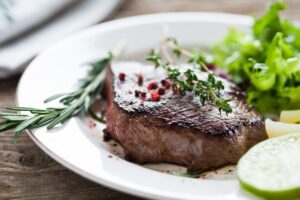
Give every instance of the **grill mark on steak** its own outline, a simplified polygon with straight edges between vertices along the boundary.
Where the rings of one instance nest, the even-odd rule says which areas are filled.
[[[202,105],[197,97],[190,93],[184,96],[173,94],[172,89],[166,90],[165,94],[161,96],[161,100],[157,102],[153,102],[149,100],[149,95],[143,100],[135,96],[134,91],[137,90],[147,92],[147,85],[151,82],[156,81],[159,85],[161,80],[166,78],[165,74],[151,66],[146,66],[140,63],[130,62],[123,63],[114,63],[108,71],[106,82],[106,91],[109,104],[109,108],[107,114],[107,130],[112,136],[117,141],[123,146],[127,158],[139,163],[160,162],[168,162],[187,166],[189,171],[193,171],[197,170],[202,171],[212,168],[216,168],[229,164],[235,164],[242,155],[253,145],[267,138],[264,126],[263,118],[252,108],[245,103],[245,94],[238,89],[235,85],[221,78],[225,88],[220,94],[222,98],[231,99],[230,103],[234,111],[227,115],[223,113],[220,115],[218,109],[212,105],[208,104]],[[137,82],[136,74],[141,74],[145,78],[141,87]],[[125,81],[119,81],[118,74],[125,71],[126,75]],[[205,78],[207,73],[202,73],[198,76]]]

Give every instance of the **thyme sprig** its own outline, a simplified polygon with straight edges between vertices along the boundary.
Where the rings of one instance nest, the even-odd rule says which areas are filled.
[[[195,65],[200,66],[202,70],[207,72],[211,72],[208,68],[206,64],[208,61],[207,62],[207,58],[204,53],[205,52],[199,51],[195,51],[191,52],[184,48],[180,47],[176,39],[177,38],[169,37],[163,41],[162,45],[166,45],[167,47],[171,48],[172,52],[178,57],[179,57],[182,55],[183,55],[189,58],[187,62],[193,65]]]
[[[80,85],[78,89],[73,92],[55,95],[48,98],[43,103],[47,103],[56,99],[59,99],[59,101],[62,105],[62,107],[41,109],[26,107],[5,106],[4,108],[8,111],[16,111],[22,113],[0,112],[0,117],[3,121],[0,122],[0,133],[9,130],[13,130],[15,134],[14,138],[14,142],[18,139],[22,132],[26,129],[33,129],[44,126],[47,126],[47,129],[51,129],[59,124],[63,124],[69,119],[76,115],[82,111],[93,116],[95,116],[90,107],[96,99],[100,92],[104,86],[104,81],[106,68],[113,58],[113,54],[109,53],[108,56],[98,61],[89,64],[90,68],[88,72],[86,77],[80,80]],[[25,111],[28,114],[24,114]]]
[[[232,112],[232,108],[229,103],[231,99],[224,99],[218,96],[219,92],[225,88],[222,81],[216,79],[215,75],[208,69],[205,63],[205,57],[199,52],[193,53],[179,46],[177,42],[174,38],[167,38],[162,45],[168,45],[172,50],[175,55],[179,56],[184,55],[189,58],[188,63],[190,63],[199,66],[201,70],[208,72],[207,80],[203,80],[199,79],[195,71],[197,71],[190,68],[182,72],[176,67],[172,67],[169,63],[174,61],[164,62],[158,51],[152,50],[149,52],[149,56],[147,60],[154,63],[155,67],[164,69],[168,75],[168,79],[172,80],[173,87],[179,87],[181,95],[185,95],[187,92],[191,92],[198,96],[202,105],[209,103],[217,107],[221,114],[222,111],[228,114]],[[162,49],[166,46],[164,46],[159,49]],[[167,57],[171,57],[168,54]]]

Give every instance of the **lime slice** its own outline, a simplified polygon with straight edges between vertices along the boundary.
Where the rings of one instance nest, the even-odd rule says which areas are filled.
[[[286,135],[264,141],[253,147],[240,159],[237,168],[237,175],[240,183],[243,188],[257,195],[265,198],[274,200],[279,199],[300,199],[300,133],[292,133]]]

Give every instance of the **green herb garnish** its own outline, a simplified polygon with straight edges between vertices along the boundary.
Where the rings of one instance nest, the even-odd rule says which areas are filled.
[[[256,19],[252,27],[252,33],[244,33],[231,28],[226,38],[217,44],[213,49],[214,62],[217,66],[226,68],[233,78],[234,82],[247,88],[247,102],[255,107],[260,111],[264,113],[278,113],[282,110],[296,109],[300,107],[300,30],[300,26],[285,19],[280,18],[279,12],[287,7],[283,1],[276,1],[269,6],[266,13],[261,17]]]
[[[200,66],[200,70],[201,69],[208,72],[207,80],[203,80],[199,79],[196,72],[198,70],[189,68],[182,73],[179,68],[172,67],[169,63],[174,61],[167,63],[163,62],[161,57],[158,52],[154,50],[150,51],[149,56],[147,60],[154,63],[155,67],[164,69],[168,75],[168,79],[172,80],[173,87],[179,87],[182,95],[186,95],[186,92],[191,92],[198,96],[202,104],[210,103],[218,108],[221,114],[222,111],[227,114],[232,112],[232,109],[229,103],[231,101],[228,99],[224,99],[218,96],[219,92],[225,88],[222,81],[216,79],[215,75],[209,71],[205,63],[205,58],[201,52],[191,52],[187,50],[180,47],[177,42],[174,38],[167,38],[163,44],[169,45],[175,55],[179,56],[184,55],[190,59],[187,61],[193,65]],[[167,53],[166,57],[171,57]],[[163,45],[162,48],[166,48]]]
[[[187,172],[179,174],[180,176],[192,178],[199,178],[201,175],[201,173],[193,172]]]
[[[0,112],[0,119],[3,119],[5,121],[0,122],[0,132],[9,130],[13,130],[15,134],[14,141],[18,139],[21,133],[26,129],[33,129],[44,126],[47,126],[48,130],[54,128],[56,125],[65,123],[69,119],[76,115],[82,111],[93,116],[97,116],[91,111],[90,107],[96,99],[100,93],[104,86],[105,70],[106,68],[113,58],[113,56],[110,52],[108,56],[98,61],[89,64],[90,69],[86,77],[80,80],[80,84],[79,88],[75,91],[70,93],[54,95],[55,96],[50,97],[44,101],[46,103],[58,99],[62,106],[63,107],[40,109],[25,107],[13,107],[11,106],[3,107],[9,111],[15,111],[22,112],[21,114],[5,112]],[[25,111],[29,114],[24,114]]]

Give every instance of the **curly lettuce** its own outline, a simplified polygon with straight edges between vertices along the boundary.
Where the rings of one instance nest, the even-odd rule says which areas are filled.
[[[234,29],[230,29],[227,36],[213,47],[214,63],[218,66],[225,68],[232,76],[234,82],[247,88],[247,102],[263,113],[271,113],[278,114],[281,110],[292,109],[300,109],[300,27],[296,24],[281,18],[279,12],[286,8],[286,4],[282,1],[276,1],[268,7],[267,12],[259,18],[255,19],[251,33],[244,33]]]

